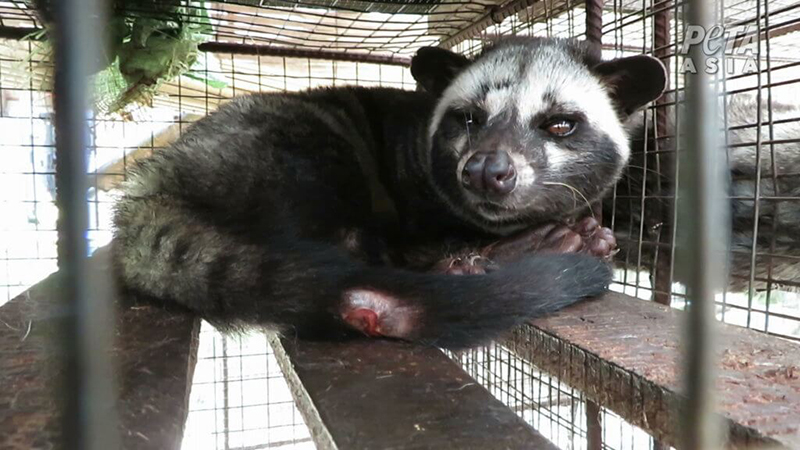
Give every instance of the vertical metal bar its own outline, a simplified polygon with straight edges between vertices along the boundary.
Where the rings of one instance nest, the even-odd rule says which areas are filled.
[[[672,0],[656,0],[652,8],[656,11],[653,18],[653,43],[654,55],[661,60],[667,71],[667,79],[671,80],[669,59],[670,29],[670,20],[672,5]],[[660,246],[656,246],[654,263],[651,268],[653,272],[653,300],[658,303],[670,306],[672,295],[672,285],[669,274],[672,265],[671,252],[663,251]],[[664,137],[675,130],[668,130],[667,104],[669,100],[667,96],[663,96],[656,101],[655,114],[655,126],[653,135],[654,151],[656,152],[655,161],[657,192],[662,192],[662,159],[660,138]],[[665,228],[670,229],[665,222],[659,229],[656,242],[666,242],[673,244],[666,235]],[[666,212],[667,206],[659,209],[662,215]],[[666,222],[666,217],[661,218]]]
[[[639,297],[639,290],[641,286],[642,257],[644,236],[644,227],[647,215],[646,207],[647,207],[646,196],[647,198],[648,175],[649,169],[648,164],[650,148],[649,150],[650,123],[648,111],[646,109],[643,113],[644,125],[643,127],[644,131],[642,150],[642,178],[641,187],[639,193],[639,208],[640,214],[638,227],[635,280],[635,284],[634,297]],[[655,287],[653,283],[651,290]]]
[[[756,0],[756,61],[757,69],[756,120],[755,171],[753,219],[753,232],[751,242],[750,267],[749,276],[746,327],[750,329],[753,312],[753,300],[756,293],[756,267],[757,261],[759,228],[761,201],[762,151],[763,91],[761,57],[761,37],[762,33],[761,0]]]
[[[224,450],[230,450],[230,435],[231,431],[230,422],[230,386],[229,367],[228,344],[228,336],[222,335],[222,357],[223,371],[222,375],[223,391],[223,428]],[[217,441],[217,447],[220,445]]]
[[[602,50],[602,23],[603,6],[604,0],[586,0],[585,8],[586,8],[585,26],[586,32],[586,40],[593,45],[593,48],[599,53],[596,55],[600,58]]]
[[[586,36],[586,40],[592,44],[592,50],[598,58],[602,58],[602,17],[604,0],[586,0],[585,6],[586,10],[585,24]],[[597,220],[602,223],[603,219],[602,216],[603,206],[602,201],[597,201],[592,208],[592,212]]]
[[[678,144],[682,131],[681,122],[680,93],[680,66],[682,59],[677,53],[678,45],[680,41],[681,31],[679,24],[683,24],[683,16],[685,12],[684,2],[675,1],[673,5],[673,32],[676,44],[673,70],[674,78],[670,79],[673,83],[675,107],[673,107],[673,121],[674,127],[673,142]],[[670,244],[669,255],[669,278],[670,294],[673,294],[672,287],[675,277],[675,268],[677,241],[678,211],[678,193],[680,189],[680,154],[677,146],[673,144],[674,154],[670,161],[673,176],[670,181],[674,183],[674,190],[670,212],[669,240]]]
[[[770,35],[768,31],[764,36],[765,50],[765,69],[767,77],[767,106],[770,155],[770,167],[773,190],[771,194],[777,197],[781,195],[781,191],[778,181],[779,168],[776,159],[773,109],[772,80],[772,70],[770,44]],[[774,286],[773,273],[774,258],[770,256],[767,260],[767,278],[764,331],[769,333],[770,308]],[[776,201],[773,206],[773,218],[769,234],[770,238],[770,246],[769,251],[770,255],[775,255],[778,227],[780,223],[782,202]],[[770,27],[769,21],[770,15],[768,2],[764,2],[764,28],[769,31]],[[759,44],[759,60],[761,59]]]
[[[91,274],[88,260],[87,223],[88,215],[87,192],[87,114],[89,110],[89,66],[94,63],[92,58],[100,54],[101,30],[104,16],[97,0],[61,0],[50,3],[54,9],[55,91],[54,99],[57,161],[56,167],[57,201],[60,210],[58,247],[59,269],[63,277],[62,294],[63,316],[53,345],[59,349],[62,362],[59,398],[61,407],[62,447],[70,449],[101,449],[120,448],[114,401],[111,365],[109,359],[110,327],[113,323],[110,282],[106,273]]]
[[[724,164],[717,113],[718,96],[710,74],[705,71],[707,58],[715,56],[705,54],[703,44],[691,45],[688,56],[699,70],[686,74],[686,133],[681,150],[682,163],[680,186],[683,218],[681,222],[685,232],[684,245],[679,249],[683,267],[687,269],[687,294],[692,303],[687,315],[684,349],[686,359],[685,390],[686,397],[683,432],[683,448],[708,450],[720,448],[720,429],[715,413],[715,350],[714,346],[715,308],[715,296],[723,287],[727,240],[729,233],[729,205],[726,197]],[[701,27],[707,34],[715,24],[713,0],[688,0],[687,26]]]
[[[730,141],[730,136],[727,130],[729,125],[727,102],[722,102],[723,109],[721,116],[723,120],[722,128],[725,130],[723,140],[725,152],[726,165],[730,166]],[[728,309],[728,290],[725,289],[722,296],[720,320],[725,323],[726,310]],[[717,5],[717,12],[720,24],[726,22],[724,3],[720,1]],[[721,83],[722,92],[728,93],[727,80],[727,71],[723,70]],[[721,60],[721,67],[725,67],[726,59],[725,51],[720,52]],[[730,260],[727,260],[728,265],[725,271],[729,271],[730,264]]]
[[[587,450],[603,450],[603,436],[601,418],[601,409],[598,404],[590,400],[586,400],[586,407],[585,411],[587,423]]]
[[[670,450],[672,447],[654,438],[652,440],[652,450]]]

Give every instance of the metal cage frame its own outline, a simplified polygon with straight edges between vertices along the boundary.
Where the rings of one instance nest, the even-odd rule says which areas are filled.
[[[609,53],[645,52],[662,60],[668,68],[672,87],[641,116],[656,134],[644,136],[643,161],[641,193],[614,194],[608,202],[639,202],[640,223],[630,223],[632,251],[625,253],[617,281],[618,290],[679,307],[690,305],[685,335],[689,398],[684,439],[685,448],[716,448],[719,444],[718,427],[713,418],[714,316],[744,312],[744,326],[800,341],[800,314],[774,310],[777,285],[791,285],[792,280],[767,279],[757,280],[756,265],[762,256],[770,267],[774,259],[800,256],[775,254],[775,228],[767,255],[757,254],[760,215],[766,207],[800,201],[800,197],[785,194],[761,195],[761,180],[769,178],[778,187],[777,146],[793,143],[776,140],[773,129],[783,123],[772,116],[773,89],[800,84],[800,77],[785,74],[800,66],[800,60],[783,59],[778,39],[798,32],[800,4],[783,3],[770,5],[768,1],[646,0],[606,4],[601,0],[513,0],[500,4],[489,1],[411,2],[245,0],[210,4],[216,28],[212,39],[198,47],[201,53],[215,54],[231,72],[223,74],[233,83],[225,88],[191,85],[183,78],[164,84],[161,89],[174,95],[179,111],[205,115],[219,103],[241,91],[290,90],[289,82],[311,87],[341,81],[413,88],[406,69],[416,48],[432,43],[472,56],[497,37],[514,34],[542,34],[585,38]],[[89,183],[106,190],[125,177],[125,163],[143,147],[123,149],[122,165],[87,171],[90,154],[103,146],[91,141],[84,112],[89,101],[86,50],[100,41],[96,27],[88,26],[88,11],[102,11],[97,0],[61,0],[53,13],[60,18],[56,32],[54,98],[57,166],[54,173],[33,169],[21,175],[52,177],[56,181],[61,218],[58,228],[58,265],[70,281],[64,290],[61,332],[53,344],[64,349],[64,425],[67,448],[111,448],[115,418],[99,412],[112,395],[110,370],[100,343],[108,341],[111,312],[102,306],[108,282],[89,270],[87,233],[101,221],[87,222],[89,211],[98,216],[101,201],[85,199]],[[586,440],[587,449],[604,449],[602,419],[614,414],[522,360],[513,358],[507,347],[496,344],[467,353],[451,354],[474,377],[519,413],[536,411],[549,417],[556,428],[567,426],[557,410],[540,404],[542,398],[528,399],[525,388],[514,387],[511,373],[534,379],[570,401],[571,439]],[[745,304],[733,302],[728,294],[715,301],[717,292],[724,291],[723,273],[726,263],[722,230],[729,229],[722,157],[717,148],[723,145],[755,146],[755,196],[736,200],[752,203],[754,218]],[[754,26],[757,74],[713,76],[703,72],[683,77],[681,63],[687,58],[702,62],[711,57],[695,45],[687,56],[679,48],[685,24],[700,24],[707,29],[717,23]],[[24,40],[29,58],[36,43],[30,32],[45,26],[22,0],[0,3],[0,39]],[[679,222],[676,194],[666,198],[643,191],[648,176],[662,177],[661,168],[648,167],[651,156],[658,163],[661,155],[672,155],[669,163],[679,167],[680,178],[673,179],[691,214],[696,220]],[[730,96],[755,91],[758,106],[752,123],[729,125],[726,106],[720,108],[726,133],[716,133],[717,95]],[[666,201],[668,237],[646,240],[644,214],[653,201]],[[675,264],[681,258],[694,269],[683,287],[676,287]],[[730,131],[755,128],[755,142],[728,143]],[[798,324],[797,334],[774,331],[769,321]],[[757,307],[756,281],[766,282],[764,308]],[[284,65],[282,74],[261,73],[267,60]],[[675,253],[679,227],[690,243],[682,254]],[[358,74],[364,63],[379,74],[376,80],[365,80]],[[25,88],[33,110],[35,90],[33,77]],[[194,118],[178,117],[173,122],[179,131]],[[646,248],[657,249],[652,262],[642,259]],[[612,228],[620,224],[614,213],[603,218]],[[164,145],[151,133],[149,151]],[[398,70],[390,83],[385,81],[381,71]],[[760,162],[769,154],[771,170],[762,171]],[[5,65],[0,66],[0,93],[11,89],[1,83]],[[268,84],[274,78],[282,78],[283,86]],[[744,12],[755,1],[755,16]],[[304,76],[298,69],[304,61],[309,68]],[[650,448],[664,448],[663,444],[651,440]],[[206,63],[204,76],[214,76]],[[6,269],[14,258],[5,255]],[[4,286],[10,299],[11,281]],[[491,379],[505,372],[506,380]],[[30,148],[43,146],[31,139]],[[340,74],[354,70],[354,77]],[[685,112],[676,106],[686,102]],[[102,120],[123,123],[120,118]]]

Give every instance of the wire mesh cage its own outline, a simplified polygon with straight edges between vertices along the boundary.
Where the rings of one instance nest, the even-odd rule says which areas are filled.
[[[717,4],[716,13],[729,38],[712,68],[692,68],[683,48],[688,37],[682,22],[685,4],[669,2],[614,4],[603,26],[603,45],[618,53],[646,52],[663,59],[670,73],[670,90],[640,119],[639,134],[633,138],[634,155],[626,175],[606,205],[606,220],[616,230],[623,247],[617,261],[624,270],[618,279],[622,290],[629,294],[681,307],[685,293],[680,281],[687,275],[675,267],[675,231],[680,226],[675,198],[678,167],[678,138],[682,119],[676,106],[682,99],[685,73],[701,70],[713,72],[717,89],[721,93],[719,126],[724,129],[727,160],[730,167],[733,237],[729,264],[730,278],[728,289],[718,299],[718,316],[724,321],[796,339],[798,331],[797,297],[795,293],[794,252],[786,225],[792,207],[789,154],[797,143],[795,133],[798,117],[796,87],[798,81],[795,24],[797,17],[797,5],[790,2],[723,2]]]
[[[218,332],[209,326],[204,325],[192,389],[192,394],[182,447],[188,449],[215,448],[314,448],[308,429],[295,405],[289,388],[268,343],[263,334],[239,336],[232,338]]]
[[[681,224],[676,200],[681,109],[688,58],[684,52],[686,4],[669,0],[581,2],[567,0],[459,1],[332,1],[245,0],[218,2],[181,2],[176,21],[210,27],[207,37],[193,48],[190,66],[178,76],[158,82],[152,98],[90,117],[89,240],[93,251],[111,240],[111,217],[117,189],[131,163],[169,145],[194,121],[208,114],[233,97],[254,92],[290,92],[319,87],[348,85],[417,88],[408,68],[411,56],[422,46],[439,45],[472,57],[497,38],[513,35],[588,38],[600,43],[605,57],[647,53],[660,59],[668,67],[669,89],[661,99],[631,121],[633,154],[624,176],[597,212],[618,238],[614,290],[683,309],[686,295],[681,267],[676,266],[677,229]],[[800,302],[796,269],[800,269],[795,213],[798,197],[793,157],[800,145],[800,56],[796,49],[800,39],[800,4],[791,1],[721,0],[715,12],[726,30],[734,30],[713,72],[717,91],[722,93],[720,125],[725,131],[734,224],[728,290],[717,298],[717,318],[788,339],[800,340]],[[51,59],[38,31],[48,27],[46,17],[33,11],[35,2],[0,2],[0,189],[4,211],[0,239],[0,305],[57,269],[56,250],[58,209],[55,205],[55,152],[52,120]],[[227,338],[204,324],[183,448],[315,448],[262,334]],[[601,449],[667,448],[664,444],[535,365],[516,351],[500,343],[483,348],[450,355],[478,382],[561,448],[591,448],[589,436],[600,432]],[[114,14],[155,19],[165,13],[147,2],[118,2]]]

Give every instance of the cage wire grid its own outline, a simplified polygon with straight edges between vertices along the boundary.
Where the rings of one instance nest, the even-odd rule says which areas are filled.
[[[668,448],[641,429],[629,423],[608,409],[598,406],[586,398],[582,392],[573,388],[556,377],[541,370],[529,362],[532,358],[514,351],[498,343],[486,347],[458,352],[447,352],[449,356],[459,363],[474,380],[484,386],[497,398],[519,415],[558,447],[565,449],[589,449],[588,438],[590,424],[600,426],[601,449],[628,449],[632,450]]]
[[[204,52],[190,73],[163,85],[151,104],[130,111],[127,117],[92,117],[90,238],[94,249],[108,241],[114,190],[131,161],[167,145],[189,124],[212,111],[229,98],[249,92],[279,92],[348,84],[415,89],[407,68],[389,65],[275,56]],[[206,3],[215,30],[210,43],[312,50],[332,50],[351,55],[411,56],[418,47],[449,39],[497,5],[489,2],[295,2],[278,0]],[[55,226],[53,144],[49,121],[51,99],[34,78],[19,77],[19,66],[36,64],[36,41],[1,40],[0,45],[0,118],[4,126],[1,142],[4,217],[0,263],[0,304],[55,270]],[[286,390],[263,334],[227,338],[204,325],[184,448],[314,448],[297,410],[282,394]],[[631,171],[639,170],[644,181],[674,182],[675,141],[681,130],[677,105],[682,91],[681,58],[683,3],[670,0],[612,0],[602,10],[602,44],[606,57],[646,52],[662,59],[669,68],[670,87],[664,98],[636,119],[655,126],[641,137],[647,142]],[[629,295],[683,307],[685,295],[674,275],[675,194],[649,193],[633,182],[617,189],[609,199],[611,213],[602,217],[616,231],[627,230],[614,288]],[[587,408],[593,407],[581,393],[543,372],[499,344],[452,356],[479,382],[561,448],[586,448]],[[722,24],[755,28],[758,75],[721,72],[716,83],[725,98],[753,94],[765,105],[790,95],[800,81],[800,57],[797,53],[800,3],[785,1],[724,0],[717,9]],[[794,340],[800,336],[800,298],[790,289],[798,283],[766,277],[764,292],[727,292],[717,299],[719,319]],[[541,0],[475,33],[451,41],[454,50],[467,55],[477,55],[486,43],[505,35],[584,37],[586,5],[577,1]],[[733,123],[723,102],[723,125],[729,137],[735,130],[753,130],[751,139],[727,145],[756,148],[774,163],[759,175],[779,185],[775,159],[781,148],[799,140],[775,140],[775,127],[800,122],[800,115],[775,119],[770,108]],[[604,448],[663,448],[660,444],[607,409],[600,408]],[[0,2],[0,27],[32,29],[42,26],[21,0]],[[800,197],[777,193],[734,200],[755,205],[795,205]],[[745,252],[752,261],[770,263],[775,259],[800,260],[800,254],[776,254],[774,240],[768,253]],[[630,215],[624,224],[618,206],[625,203],[631,211],[639,207],[640,221]],[[657,229],[649,230],[645,219],[651,210],[659,211]],[[214,87],[197,79],[224,81],[224,87]],[[757,281],[752,267],[748,282]],[[245,398],[245,384],[254,394]],[[728,53],[722,58],[741,59]]]
[[[734,47],[721,54],[721,69],[716,72],[716,86],[721,95],[721,127],[726,130],[725,139],[729,160],[746,149],[753,150],[752,173],[734,174],[734,182],[752,181],[757,187],[752,195],[732,194],[733,208],[752,210],[749,242],[738,242],[731,251],[731,263],[740,266],[731,276],[741,288],[727,290],[717,298],[718,316],[721,320],[794,340],[800,336],[800,300],[796,293],[797,281],[795,272],[781,274],[771,268],[779,263],[796,267],[798,256],[795,248],[776,249],[777,231],[788,226],[780,223],[780,208],[792,210],[800,199],[795,190],[779,191],[795,173],[780,173],[787,161],[781,157],[800,141],[796,135],[786,138],[785,130],[800,123],[800,110],[796,88],[800,80],[797,25],[800,20],[800,5],[796,2],[718,1],[716,10],[720,23],[753,39],[748,45],[743,38],[733,39]],[[638,182],[619,185],[609,200],[611,213],[606,222],[614,228],[623,247],[623,253],[617,256],[623,269],[617,280],[619,290],[631,295],[683,308],[686,295],[675,274],[675,231],[680,227],[674,193],[666,191],[661,184],[677,185],[677,140],[680,132],[679,108],[675,107],[683,93],[684,58],[679,49],[683,39],[683,3],[670,1],[615,3],[610,16],[603,21],[603,48],[611,46],[616,54],[649,53],[662,59],[668,67],[670,86],[664,97],[649,109],[641,120],[651,125],[639,139],[646,143],[632,159],[628,175],[638,173]],[[773,118],[773,105],[779,100],[792,107],[790,113]],[[761,105],[743,113],[731,105],[747,101]],[[619,217],[613,213],[621,204],[625,210],[638,213]],[[752,50],[750,56],[737,53],[737,44]],[[743,65],[749,58],[755,71],[743,72]],[[767,266],[766,274],[757,273],[757,268]],[[771,235],[769,244],[763,243],[764,235]],[[620,230],[626,230],[628,234],[620,239]]]

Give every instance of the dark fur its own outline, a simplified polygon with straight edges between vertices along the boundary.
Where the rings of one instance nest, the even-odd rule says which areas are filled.
[[[157,152],[134,168],[116,210],[114,247],[117,270],[127,289],[188,307],[219,326],[228,328],[252,324],[271,326],[306,336],[334,336],[350,329],[341,317],[344,295],[352,289],[370,289],[388,295],[397,307],[409,308],[418,319],[412,332],[400,337],[456,348],[483,342],[528,319],[603,292],[610,281],[609,266],[594,258],[576,255],[528,257],[486,275],[454,276],[423,272],[447,256],[486,244],[503,234],[476,228],[455,214],[436,195],[425,168],[428,158],[426,127],[437,97],[431,94],[384,89],[336,88],[289,94],[260,94],[237,98],[194,125],[169,149]],[[524,222],[534,224],[551,218],[528,214]]]

